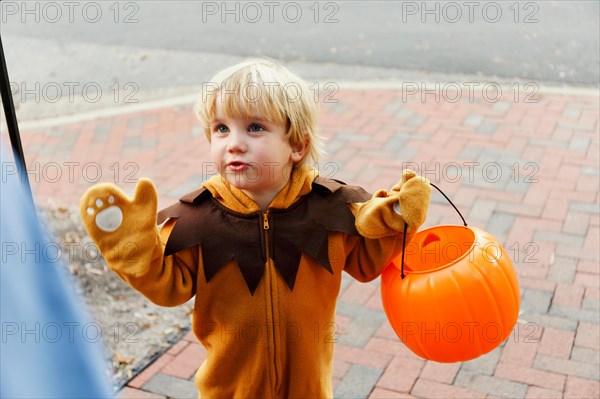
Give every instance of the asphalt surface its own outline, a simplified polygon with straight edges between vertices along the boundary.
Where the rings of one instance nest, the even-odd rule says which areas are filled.
[[[241,56],[269,56],[288,63],[299,62],[394,70],[490,76],[576,85],[597,85],[599,80],[599,1],[468,1],[446,2],[396,1],[334,1],[258,2],[142,1],[29,2],[1,1],[2,34],[7,51],[15,55],[9,68],[21,70],[24,77],[39,76],[43,79],[60,75],[60,64],[51,58],[70,56],[63,51],[76,44],[85,45],[89,53],[83,61],[71,54],[88,76],[102,77],[111,66],[109,48],[123,48],[130,56],[134,49],[152,52],[182,53],[191,56],[202,54],[207,63],[214,57]],[[188,74],[188,69],[179,64],[146,71],[154,79],[143,87],[162,87],[180,83],[199,84],[205,76],[201,74]]]

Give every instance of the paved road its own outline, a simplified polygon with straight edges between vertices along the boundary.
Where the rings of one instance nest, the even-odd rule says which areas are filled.
[[[327,63],[358,67],[368,67],[440,73],[478,75],[581,85],[597,85],[599,77],[599,1],[467,1],[445,2],[397,1],[358,1],[288,2],[268,1],[246,2],[153,1],[121,2],[32,2],[2,1],[2,35],[8,37],[5,44],[15,56],[14,66],[28,76],[58,75],[65,67],[48,58],[66,54],[48,52],[48,48],[64,49],[76,43],[84,44],[88,50],[109,47],[181,53],[190,55],[203,54],[203,59],[227,56],[266,55],[287,62]],[[177,74],[182,68],[178,66],[149,71],[154,87],[163,87],[183,81],[194,84],[201,82],[200,77]],[[105,64],[103,52],[80,60],[75,53],[71,55],[90,76],[101,76],[111,64]]]

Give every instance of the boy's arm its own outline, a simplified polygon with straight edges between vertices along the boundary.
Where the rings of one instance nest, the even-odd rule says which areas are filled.
[[[350,208],[355,216],[355,223],[360,236],[346,236],[343,244],[346,252],[346,261],[345,270],[355,278],[363,282],[372,280],[379,276],[384,268],[401,252],[405,222],[407,226],[407,243],[425,221],[430,199],[431,187],[427,179],[419,176],[413,171],[405,170],[401,181],[396,184],[389,193],[385,190],[379,190],[367,202],[350,204]]]
[[[80,212],[89,235],[95,242],[107,262],[108,266],[130,285],[156,304],[163,306],[175,306],[183,303],[192,298],[195,293],[198,254],[191,249],[166,257],[164,255],[166,241],[176,221],[170,220],[166,222],[160,232],[156,224],[157,197],[155,188],[150,180],[141,178],[136,187],[134,199],[130,200],[117,186],[107,183],[94,185],[85,192],[80,201]]]

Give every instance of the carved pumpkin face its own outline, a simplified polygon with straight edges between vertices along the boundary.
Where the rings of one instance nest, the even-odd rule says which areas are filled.
[[[405,248],[405,279],[401,278],[401,256],[383,271],[381,287],[383,304],[388,320],[401,340],[418,356],[439,362],[454,362],[471,360],[491,351],[503,342],[513,329],[518,317],[520,297],[517,279],[511,260],[496,239],[487,232],[473,227],[453,226],[438,226],[418,232]]]

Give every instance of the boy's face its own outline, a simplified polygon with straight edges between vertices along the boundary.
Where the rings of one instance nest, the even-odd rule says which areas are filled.
[[[270,195],[275,196],[285,185],[289,179],[293,164],[301,160],[304,150],[303,146],[292,148],[287,134],[286,126],[264,120],[261,116],[255,114],[250,119],[226,117],[221,103],[217,97],[215,116],[210,125],[211,135],[211,158],[217,165],[220,173],[230,184],[243,191],[252,198],[262,197]]]

